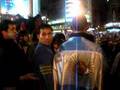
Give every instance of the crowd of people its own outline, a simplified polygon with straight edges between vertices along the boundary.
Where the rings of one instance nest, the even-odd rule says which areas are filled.
[[[1,70],[0,79],[0,90],[53,90],[53,84],[52,65],[54,54],[59,50],[57,50],[59,47],[61,43],[65,41],[65,37],[64,34],[60,33],[57,33],[53,38],[53,30],[51,26],[47,24],[44,23],[41,19],[39,15],[29,20],[27,20],[23,19],[14,21],[9,20],[5,20],[1,21],[0,26],[0,72]]]
[[[38,14],[36,17],[25,20],[13,21],[9,20],[5,20],[1,21],[0,26],[0,82],[0,90],[116,90],[113,88],[120,88],[116,81],[120,80],[119,73],[119,58],[120,54],[119,45],[119,40],[118,35],[114,35],[114,39],[112,39],[111,35],[106,35],[100,38],[99,43],[96,43],[96,37],[86,32],[89,27],[89,24],[84,16],[75,17],[72,22],[71,25],[72,32],[70,36],[66,40],[66,35],[62,33],[56,33],[53,37],[53,28],[48,24],[44,23]],[[117,41],[117,45],[115,42],[112,41]]]

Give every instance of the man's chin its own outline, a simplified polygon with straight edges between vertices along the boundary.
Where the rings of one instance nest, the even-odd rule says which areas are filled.
[[[48,46],[52,44],[48,43],[44,43],[44,45],[47,45]]]

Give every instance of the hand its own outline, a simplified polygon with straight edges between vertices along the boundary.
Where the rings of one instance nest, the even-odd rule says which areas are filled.
[[[28,73],[26,74],[22,76],[21,75],[19,79],[22,80],[38,80],[39,78],[34,75],[36,74],[32,73]]]

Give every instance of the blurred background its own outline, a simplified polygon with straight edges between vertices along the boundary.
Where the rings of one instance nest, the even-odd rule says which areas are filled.
[[[13,20],[15,20],[21,18],[28,19],[31,17],[35,17],[36,15],[40,15],[40,16],[45,23],[47,23],[51,24],[54,29],[55,32],[65,32],[65,30],[71,31],[70,30],[70,23],[72,19],[72,17],[82,14],[84,14],[86,17],[90,25],[90,29],[87,31],[91,31],[96,30],[94,32],[97,30],[101,32],[107,29],[107,31],[113,31],[113,27],[115,27],[114,31],[119,31],[120,22],[119,24],[120,16],[120,0],[0,0],[0,21],[7,18]]]

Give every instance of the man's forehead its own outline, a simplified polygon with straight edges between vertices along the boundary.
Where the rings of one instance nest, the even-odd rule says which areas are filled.
[[[11,23],[9,24],[8,25],[8,26],[12,26],[16,25]]]
[[[40,32],[51,32],[53,31],[49,28],[43,28],[45,29],[40,29]]]

